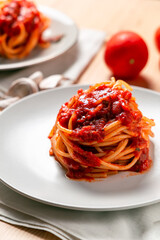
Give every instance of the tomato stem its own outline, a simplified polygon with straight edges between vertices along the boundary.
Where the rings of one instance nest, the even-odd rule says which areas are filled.
[[[130,59],[129,63],[132,64],[136,63],[135,62],[135,60],[134,59]]]

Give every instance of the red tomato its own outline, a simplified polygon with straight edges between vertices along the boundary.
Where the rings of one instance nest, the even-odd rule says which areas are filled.
[[[107,42],[105,52],[104,58],[107,65],[116,77],[119,77],[124,79],[135,78],[140,72],[143,69],[147,62],[148,58],[148,49],[146,44],[144,40],[137,34],[133,32],[129,31],[121,31],[111,37],[111,39]]]
[[[160,27],[159,27],[156,32],[155,35],[155,42],[158,50],[160,53]]]

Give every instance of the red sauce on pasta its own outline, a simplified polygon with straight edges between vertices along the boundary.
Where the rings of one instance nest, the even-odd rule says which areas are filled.
[[[28,34],[32,32],[40,23],[40,14],[35,5],[33,2],[22,0],[12,0],[12,1],[6,4],[1,8],[0,13],[0,33],[1,35],[5,33],[9,36],[11,37],[11,36],[19,34],[20,30],[19,24],[22,22],[24,23],[26,30],[28,33]]]
[[[57,116],[56,122],[49,135],[55,157],[66,170],[66,174],[69,178],[76,179],[83,179],[92,180],[99,177],[104,178],[110,175],[115,174],[121,171],[132,171],[142,173],[151,167],[151,161],[149,157],[149,136],[154,136],[150,128],[154,125],[154,121],[142,115],[134,98],[129,90],[129,87],[123,88],[122,85],[124,82],[120,80],[116,82],[113,78],[111,82],[97,84],[84,91],[81,89],[67,102],[63,104]]]
[[[109,124],[114,118],[121,121],[124,126],[129,126],[136,131],[138,130],[134,124],[134,122],[140,121],[142,117],[142,113],[138,110],[134,111],[130,108],[129,102],[132,96],[131,92],[127,90],[123,91],[123,90],[109,88],[105,85],[102,85],[94,91],[89,93],[85,93],[82,89],[78,91],[79,98],[74,105],[70,109],[67,107],[67,103],[63,105],[58,116],[58,120],[63,127],[67,127],[70,117],[74,111],[74,116],[72,120],[73,132],[73,136],[77,138],[81,141],[87,141],[91,142],[96,140],[101,141],[104,137],[104,131],[103,129],[107,122]]]

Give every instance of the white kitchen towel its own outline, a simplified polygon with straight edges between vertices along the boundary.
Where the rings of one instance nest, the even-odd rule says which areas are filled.
[[[105,212],[93,212],[69,210],[46,205],[27,198],[17,193],[0,183],[0,219],[9,223],[21,226],[45,230],[54,234],[64,240],[156,240],[160,239],[160,203],[149,206],[129,210]]]
[[[40,64],[17,70],[5,71],[1,71],[0,74],[0,86],[2,86],[6,88],[8,88],[12,81],[13,81],[21,77],[27,77],[36,71],[40,71],[43,73],[44,77],[47,77],[54,74],[62,74],[67,77],[73,79],[77,79],[82,73],[88,65],[100,48],[104,42],[105,40],[106,34],[105,32],[91,29],[83,29],[81,30],[80,30],[77,43],[68,51],[62,55],[50,61]]]

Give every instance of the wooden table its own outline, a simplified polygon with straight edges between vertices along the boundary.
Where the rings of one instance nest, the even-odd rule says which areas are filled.
[[[106,31],[105,32],[107,37],[120,30],[132,30],[137,32],[144,38],[148,45],[149,49],[149,60],[147,65],[138,78],[129,82],[131,84],[137,85],[160,91],[160,57],[154,43],[154,34],[156,29],[160,24],[159,14],[160,12],[160,1],[152,0],[134,0],[130,1],[126,0],[99,0],[101,1],[93,0],[37,0],[37,3],[44,4],[57,9],[63,12],[72,18],[77,24],[79,28],[92,28]],[[23,227],[18,227],[7,224],[3,222],[0,222],[0,239],[7,240],[30,240],[28,239],[37,240],[57,240],[58,238],[44,231],[28,229]],[[103,81],[110,77],[111,74],[105,65],[103,60],[104,48],[106,46],[102,46],[102,48],[79,79],[79,83],[93,83]]]

